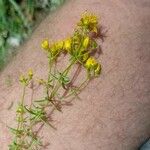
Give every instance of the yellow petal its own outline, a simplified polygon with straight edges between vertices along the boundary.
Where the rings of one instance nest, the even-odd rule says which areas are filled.
[[[83,42],[83,47],[86,48],[89,46],[90,38],[88,37],[86,37]]]
[[[88,58],[85,64],[85,67],[88,69],[94,69],[95,67],[96,65],[97,67],[97,63],[95,59],[91,57],[89,58]]]
[[[95,74],[98,75],[100,74],[101,70],[101,66],[102,65],[98,64],[96,69],[95,70]]]
[[[93,27],[93,32],[98,33],[98,31],[97,27]]]
[[[64,49],[69,50],[71,49],[71,39],[70,38],[66,40],[65,39],[64,45]]]

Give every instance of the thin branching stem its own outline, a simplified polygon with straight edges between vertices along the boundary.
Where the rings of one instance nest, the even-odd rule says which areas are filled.
[[[17,129],[12,129],[15,135],[15,139],[9,150],[23,150],[28,149],[30,150],[39,149],[42,145],[40,141],[39,134],[40,129],[45,125],[51,128],[56,129],[51,122],[49,117],[55,110],[62,111],[61,106],[63,106],[62,100],[68,99],[73,96],[78,98],[78,95],[84,88],[90,80],[92,76],[99,75],[101,67],[99,63],[92,57],[90,55],[91,49],[96,47],[92,45],[93,39],[89,39],[89,32],[94,24],[94,30],[97,25],[97,21],[95,16],[88,15],[88,17],[82,18],[79,26],[72,37],[67,39],[64,41],[57,42],[50,46],[48,41],[46,40],[42,43],[42,47],[47,51],[48,55],[48,74],[46,80],[40,78],[38,86],[43,86],[47,93],[44,92],[44,97],[39,100],[33,100],[33,96],[35,88],[33,82],[33,73],[30,69],[27,76],[22,75],[20,78],[20,82],[23,83],[23,91],[21,99],[17,111],[17,117],[19,118],[18,122]],[[60,69],[63,71],[57,71],[56,68],[57,58],[62,51],[64,50],[72,56],[69,63],[65,69]],[[81,68],[85,67],[87,71],[87,75],[84,81],[79,84],[78,86],[74,86],[75,80],[79,78],[75,77],[78,76],[78,71],[71,78],[72,72],[72,68],[75,64],[80,64]],[[30,104],[28,105],[25,104],[25,99],[26,89],[31,82],[31,93]],[[89,29],[87,28],[88,26],[84,26],[84,21],[83,20],[88,18],[93,22],[89,25]],[[42,124],[35,133],[35,127],[38,123],[38,125]],[[51,114],[48,114],[48,108],[49,108]],[[86,22],[90,20],[86,20]],[[60,93],[63,92],[63,94]]]

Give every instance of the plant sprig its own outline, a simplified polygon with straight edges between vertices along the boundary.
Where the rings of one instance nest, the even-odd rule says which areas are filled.
[[[78,97],[78,95],[91,79],[100,75],[101,69],[101,65],[96,61],[94,57],[91,56],[91,52],[98,47],[95,35],[94,37],[90,36],[92,32],[98,36],[98,20],[96,16],[90,13],[85,12],[82,16],[72,36],[64,40],[53,43],[50,44],[48,40],[44,40],[42,43],[42,47],[45,51],[48,57],[48,61],[49,65],[47,79],[39,79],[35,80],[34,74],[32,70],[29,70],[27,75],[20,75],[20,81],[23,87],[22,99],[19,104],[16,112],[17,122],[17,128],[10,128],[10,129],[14,135],[14,139],[9,146],[9,150],[23,150],[28,149],[33,150],[43,146],[42,142],[38,134],[39,130],[35,131],[35,125],[40,124],[47,125],[52,128],[56,129],[52,123],[49,119],[49,115],[47,109],[49,106],[54,111],[62,111],[60,106],[62,102],[70,98]],[[31,88],[29,85],[34,82],[38,82],[39,86],[43,86],[45,89],[45,93],[43,93],[43,98],[36,100],[32,100],[33,96],[32,94],[31,103],[29,106],[25,104],[25,99],[26,89],[30,87],[33,93],[34,84]],[[73,68],[77,63],[81,67],[86,69],[87,75],[83,81],[77,86],[74,85],[74,77],[70,77]],[[61,53],[69,54],[70,58],[69,64],[64,68],[60,71],[57,70],[57,60]]]

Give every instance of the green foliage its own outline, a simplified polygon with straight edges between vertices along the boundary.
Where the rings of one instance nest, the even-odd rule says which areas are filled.
[[[12,49],[19,45],[32,33],[33,27],[39,15],[39,14],[43,14],[44,11],[45,13],[54,8],[51,7],[59,4],[58,2],[62,3],[62,0],[52,0],[54,1],[48,0],[0,0],[0,70],[1,70],[3,65],[6,63],[7,59],[6,59],[8,55],[10,55],[12,52],[11,48]]]

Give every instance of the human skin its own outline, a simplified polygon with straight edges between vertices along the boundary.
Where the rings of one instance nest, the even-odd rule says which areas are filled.
[[[55,131],[46,127],[43,128],[40,134],[44,136],[45,142],[51,143],[46,149],[53,150],[137,150],[140,145],[150,136],[150,67],[150,2],[149,0],[75,0],[70,0],[58,10],[47,17],[34,32],[33,36],[20,48],[22,49],[16,57],[8,65],[1,74],[0,79],[0,149],[3,150],[9,149],[7,147],[11,140],[11,135],[7,127],[8,126],[15,126],[15,108],[21,94],[21,88],[18,82],[18,75],[25,72],[31,67],[38,76],[45,76],[47,72],[47,64],[46,57],[43,51],[41,51],[40,44],[43,39],[46,38],[57,40],[62,39],[71,34],[76,23],[79,19],[81,13],[87,10],[96,14],[100,19],[100,23],[105,31],[107,31],[103,42],[101,42],[102,53],[98,59],[102,65],[102,71],[100,77],[92,80],[80,95],[81,100],[77,99],[73,101],[73,105],[69,107],[65,106],[63,108],[63,113],[57,112],[53,115],[53,123],[58,130]],[[6,81],[9,74],[11,76],[12,86],[7,86]],[[7,109],[13,100],[14,104],[10,110]],[[41,94],[35,92],[36,97]]]

